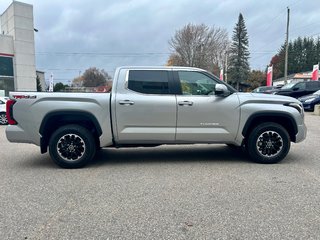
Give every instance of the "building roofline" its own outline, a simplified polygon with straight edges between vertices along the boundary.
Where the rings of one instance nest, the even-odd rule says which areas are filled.
[[[26,3],[14,0],[12,0],[12,2],[0,15],[1,18],[2,16],[12,5],[16,4],[28,6],[33,8],[33,5],[31,4]]]

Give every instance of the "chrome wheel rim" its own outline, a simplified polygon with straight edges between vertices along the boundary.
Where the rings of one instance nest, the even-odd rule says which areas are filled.
[[[59,155],[63,160],[68,161],[76,161],[81,158],[84,154],[86,150],[85,144],[84,141],[79,135],[75,134],[68,134],[64,135],[58,140],[57,145],[57,151]]]
[[[0,124],[4,124],[3,125],[8,123],[7,119],[5,114],[0,114]]]
[[[278,133],[274,131],[266,131],[262,133],[261,133],[259,137],[257,139],[256,146],[258,153],[264,157],[270,158],[275,156],[279,154],[281,151],[283,147],[283,140],[279,133]]]

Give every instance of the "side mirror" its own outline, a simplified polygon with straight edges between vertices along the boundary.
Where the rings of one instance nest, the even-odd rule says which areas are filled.
[[[220,96],[225,96],[223,97],[230,95],[230,92],[224,84],[216,84],[215,87],[215,95]]]

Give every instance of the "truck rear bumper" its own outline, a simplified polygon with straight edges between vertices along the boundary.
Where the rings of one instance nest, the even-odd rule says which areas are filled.
[[[17,125],[8,125],[6,128],[6,135],[7,139],[11,142],[22,143],[34,143],[30,140],[30,136],[28,136],[24,130]]]
[[[303,125],[298,125],[298,133],[296,135],[296,141],[294,142],[298,143],[303,141],[306,137],[307,133],[307,129],[305,124],[301,124]]]

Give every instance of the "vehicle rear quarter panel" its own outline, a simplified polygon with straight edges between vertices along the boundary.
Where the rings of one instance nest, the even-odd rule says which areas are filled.
[[[110,93],[26,93],[37,97],[34,99],[18,99],[13,108],[13,116],[18,123],[17,127],[21,128],[29,138],[29,142],[38,145],[40,144],[40,134],[39,132],[41,124],[46,115],[50,113],[62,111],[68,111],[75,112],[75,111],[88,113],[94,116],[97,120],[102,130],[102,134],[100,137],[100,146],[105,146],[112,145],[112,137],[110,115]],[[26,95],[25,91],[24,93],[13,93],[13,95]]]

